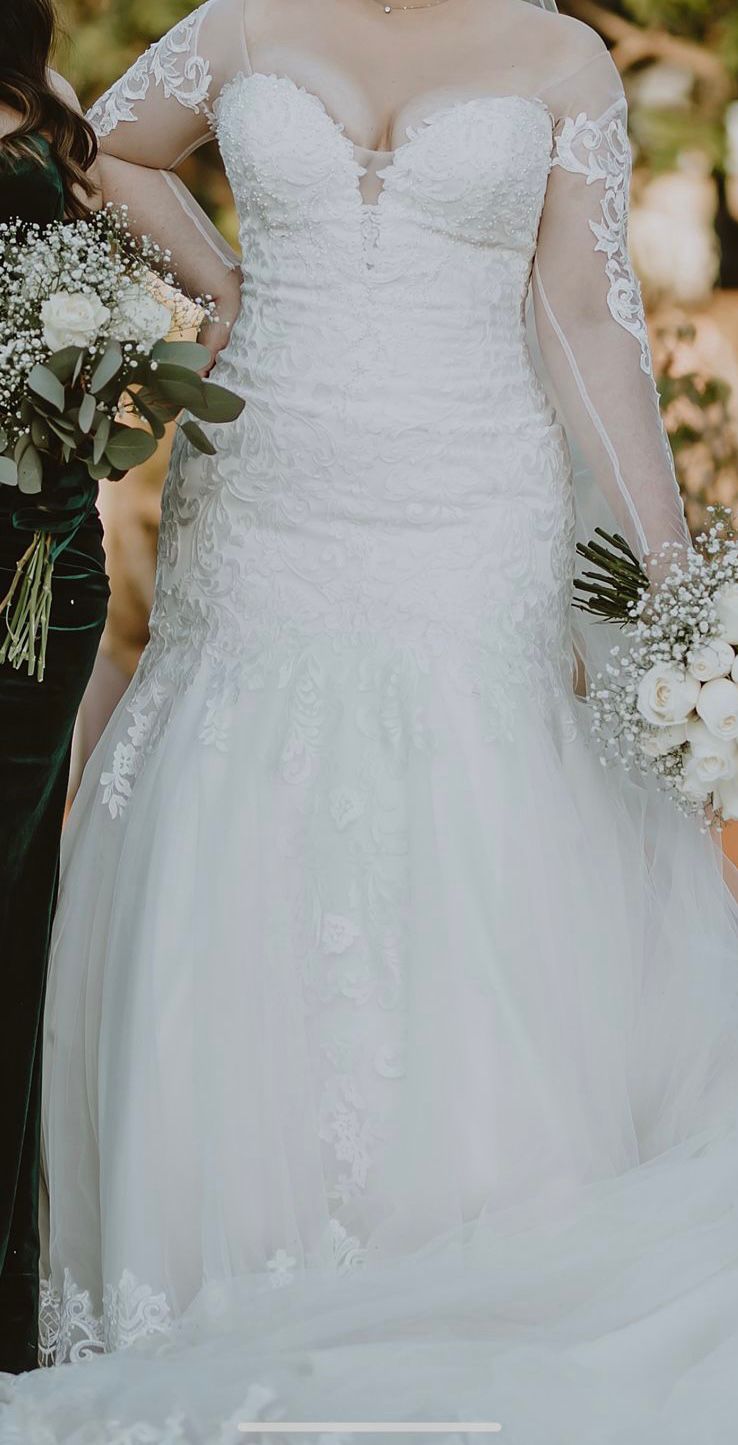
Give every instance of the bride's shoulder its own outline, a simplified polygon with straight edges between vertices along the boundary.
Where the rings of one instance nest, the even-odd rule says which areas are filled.
[[[595,29],[586,23],[572,16],[546,12],[553,23],[553,40],[555,37],[557,58],[584,64],[588,62],[609,57],[609,51],[603,39]]]
[[[73,88],[63,77],[53,70],[49,70],[47,74],[50,87],[68,106],[78,112],[80,111],[79,101]],[[22,122],[23,118],[20,112],[5,103],[0,103],[0,138],[13,133]]]
[[[48,72],[49,84],[56,94],[69,108],[81,114],[81,106],[75,90],[66,78],[51,68]]]
[[[78,113],[82,113],[76,92],[68,81],[56,71],[49,69],[48,73],[48,81],[51,88],[66,105]],[[0,103],[0,137],[14,131],[21,122],[22,118],[20,113],[4,103]]]
[[[588,61],[608,54],[606,45],[599,33],[591,26],[575,17],[556,11],[545,9],[526,0],[512,0],[518,22],[521,28],[521,35],[528,43],[543,46],[551,61]]]

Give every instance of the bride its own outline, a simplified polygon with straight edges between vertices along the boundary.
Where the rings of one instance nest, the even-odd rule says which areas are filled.
[[[285,1421],[284,1439],[316,1439],[316,1423],[387,1423],[443,1424],[454,1441],[477,1423],[510,1445],[730,1445],[738,1364],[738,931],[714,844],[649,786],[600,766],[573,683],[572,586],[577,499],[594,484],[596,517],[613,515],[641,556],[688,538],[657,402],[643,312],[626,248],[629,159],[623,91],[607,51],[588,27],[520,0],[209,0],[147,53],[94,109],[109,197],[129,202],[131,223],[168,244],[187,283],[214,291],[235,263],[169,171],[210,136],[217,137],[241,221],[242,299],[216,374],[247,399],[240,422],[212,431],[217,455],[204,461],[178,440],[166,490],[150,647],[88,769],[69,830],[47,1005],[44,1133],[51,1194],[50,1277],[44,1308],[47,1360],[76,1363],[6,1383],[0,1441],[232,1445],[250,1424]]]

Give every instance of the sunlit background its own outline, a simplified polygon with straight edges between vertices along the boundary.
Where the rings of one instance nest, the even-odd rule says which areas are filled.
[[[692,529],[698,532],[711,503],[738,505],[738,5],[735,0],[571,0],[560,7],[595,27],[609,44],[628,91],[635,162],[630,243],[648,309],[664,411]],[[159,498],[165,457],[159,454],[151,467],[104,492],[103,503],[113,599],[99,667],[83,716],[80,755],[129,679],[146,638],[146,622],[151,601]],[[58,62],[89,104],[148,46],[193,7],[187,0],[58,0],[69,37]],[[236,242],[232,201],[212,144],[187,161],[182,174],[229,240]]]

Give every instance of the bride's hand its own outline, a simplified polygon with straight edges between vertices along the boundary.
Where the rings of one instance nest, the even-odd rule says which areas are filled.
[[[198,341],[210,351],[211,361],[203,370],[203,376],[209,375],[220,353],[229,342],[232,327],[240,311],[242,274],[240,270],[234,270],[228,273],[228,280],[221,293],[215,299],[216,320],[206,322],[199,333]]]

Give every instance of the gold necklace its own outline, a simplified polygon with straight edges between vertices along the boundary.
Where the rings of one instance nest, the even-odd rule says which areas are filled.
[[[410,11],[434,8],[446,2],[446,0],[425,0],[425,3],[415,4],[396,4],[384,3],[384,0],[375,0],[375,3],[381,4],[385,14],[389,14],[398,11]]]

